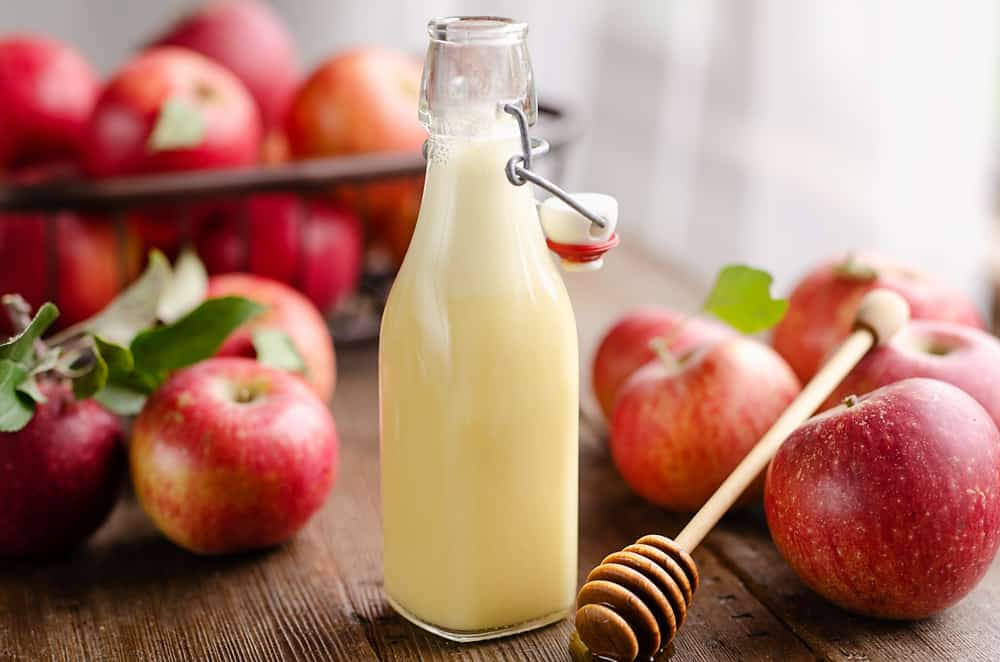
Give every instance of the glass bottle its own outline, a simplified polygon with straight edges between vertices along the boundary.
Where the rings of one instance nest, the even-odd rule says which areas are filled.
[[[501,107],[516,103],[533,123],[537,108],[524,24],[491,16],[431,20],[419,115],[430,134],[424,194],[414,237],[388,299],[383,319],[379,355],[381,464],[385,589],[389,602],[403,616],[427,630],[456,641],[474,641],[531,629],[563,618],[575,601],[577,560],[578,456],[578,353],[575,320],[567,292],[546,247],[531,186],[512,186],[505,174],[506,160],[520,152],[517,124]]]

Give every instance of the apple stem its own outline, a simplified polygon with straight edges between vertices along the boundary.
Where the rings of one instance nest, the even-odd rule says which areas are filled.
[[[6,294],[2,298],[2,304],[5,312],[10,322],[15,335],[27,328],[31,321],[31,307],[24,298],[19,295]]]
[[[837,275],[848,279],[860,281],[870,281],[875,279],[878,275],[877,271],[871,266],[860,261],[852,251],[846,256],[845,260],[835,267],[835,271]]]
[[[87,325],[91,320],[89,319],[67,327],[49,337],[49,342],[53,345],[57,346],[66,344],[70,341],[83,337],[86,333],[87,329]]]
[[[254,394],[252,390],[245,386],[239,386],[235,394],[235,398],[237,402],[242,403],[247,403],[251,402],[254,398]]]
[[[676,357],[672,354],[668,348],[668,340],[664,337],[654,337],[648,341],[649,348],[655,353],[660,361],[669,369],[674,370],[678,369],[680,365]]]
[[[853,407],[858,404],[858,399],[856,395],[852,394],[843,399],[843,403],[848,409]]]

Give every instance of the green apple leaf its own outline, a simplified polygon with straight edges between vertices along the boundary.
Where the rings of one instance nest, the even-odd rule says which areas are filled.
[[[34,413],[34,402],[30,396],[18,390],[28,373],[25,367],[7,358],[2,358],[0,362],[0,432],[12,432],[22,429],[31,419]]]
[[[130,349],[105,340],[99,336],[92,336],[91,354],[92,366],[90,370],[74,378],[73,383],[74,394],[77,399],[83,399],[93,397],[103,389],[111,380],[119,386],[126,384],[141,389],[147,388],[141,380],[136,380],[132,372],[134,368],[134,360]]]
[[[119,375],[128,373],[132,371],[134,367],[134,359],[130,349],[108,341],[98,336],[94,336],[95,349],[102,357],[109,369],[109,374]]]
[[[142,410],[147,397],[147,393],[115,384],[107,384],[104,388],[97,392],[94,399],[107,409],[121,416],[132,416],[137,414]]]
[[[92,397],[104,387],[108,379],[109,369],[107,363],[99,351],[95,349],[89,353],[90,369],[73,378],[72,385],[75,398],[80,400]]]
[[[208,277],[205,267],[194,251],[190,249],[185,249],[178,258],[174,265],[172,276],[162,294],[158,303],[157,314],[158,318],[165,323],[172,323],[191,311],[205,298],[208,286]]]
[[[787,300],[773,299],[770,294],[770,289],[773,279],[769,273],[744,265],[728,265],[721,270],[713,287],[704,304],[703,309],[742,333],[754,333],[771,328],[781,320],[785,313],[788,305]]]
[[[47,398],[41,390],[38,383],[37,375],[33,373],[29,373],[20,383],[17,387],[18,392],[29,397],[34,402],[40,404],[47,402]]]
[[[240,297],[209,298],[192,311],[172,324],[144,331],[135,337],[130,346],[134,358],[135,372],[145,381],[158,385],[170,372],[213,356],[229,334],[243,323],[265,310],[264,306]]]
[[[201,143],[205,132],[205,121],[200,109],[190,101],[175,97],[167,100],[162,106],[153,129],[150,135],[147,145],[151,151],[161,151],[194,147]]]
[[[35,342],[55,320],[60,313],[54,304],[47,302],[41,306],[29,324],[19,333],[0,344],[0,359],[7,359],[15,363],[20,363],[32,358]]]
[[[143,274],[117,297],[104,309],[93,317],[61,333],[59,337],[68,336],[84,331],[100,336],[113,343],[126,347],[138,333],[154,325],[157,320],[157,311],[160,300],[172,277],[172,270],[166,258],[158,251],[151,251],[149,258],[149,262]]]
[[[265,327],[253,330],[252,342],[256,352],[256,359],[262,364],[285,371],[303,373],[305,372],[305,362],[287,333],[277,327]]]

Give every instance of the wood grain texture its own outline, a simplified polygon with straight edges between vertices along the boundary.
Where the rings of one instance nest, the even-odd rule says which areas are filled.
[[[266,660],[537,662],[568,662],[569,620],[517,637],[475,645],[453,645],[411,626],[388,607],[381,595],[381,542],[379,517],[376,354],[373,345],[339,352],[339,385],[333,406],[342,444],[341,476],[325,507],[292,543],[268,552],[220,558],[198,558],[170,544],[157,533],[131,497],[124,498],[109,522],[87,546],[71,557],[40,563],[0,562],[0,661],[102,661],[235,662]],[[1000,626],[991,612],[1000,599],[1000,566],[995,565],[986,581],[967,600],[941,617],[917,624],[889,624],[852,617],[823,602],[800,583],[777,555],[759,513],[729,515],[694,554],[704,581],[670,653],[675,660],[1000,660]],[[581,426],[580,579],[606,555],[651,532],[675,535],[687,519],[641,503],[618,477],[607,451],[602,423],[594,408],[585,406]],[[589,358],[604,327],[625,309],[642,302],[657,301],[691,308],[702,290],[695,282],[653,271],[639,256],[623,252],[603,275],[579,274],[568,279],[580,323],[584,391],[589,392]]]
[[[729,569],[733,570],[755,596],[814,650],[826,659],[883,661],[904,660],[948,660],[983,661],[1000,659],[1000,623],[990,615],[1000,600],[1000,563],[995,562],[981,584],[962,602],[934,618],[916,622],[889,622],[851,615],[826,602],[806,587],[783,561],[770,539],[761,510],[731,518],[726,526],[712,533],[706,544]]]

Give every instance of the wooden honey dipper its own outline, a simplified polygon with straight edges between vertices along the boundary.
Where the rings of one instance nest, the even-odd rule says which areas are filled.
[[[578,595],[576,626],[580,639],[600,659],[630,662],[640,657],[648,660],[669,644],[684,621],[699,580],[698,570],[690,554],[766,466],[786,438],[816,410],[850,371],[874,345],[887,342],[909,319],[909,308],[904,299],[893,291],[876,288],[864,297],[856,314],[853,331],[674,540],[660,535],[646,535],[631,545],[606,557],[588,576]]]

